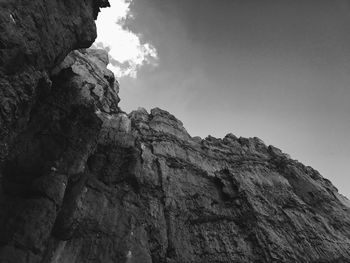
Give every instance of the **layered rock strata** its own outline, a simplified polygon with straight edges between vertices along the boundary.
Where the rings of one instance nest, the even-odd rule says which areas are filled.
[[[142,108],[127,114],[118,108],[118,85],[112,73],[107,69],[108,55],[102,50],[82,49],[74,51],[61,61],[71,49],[90,45],[95,36],[93,20],[96,16],[99,6],[106,6],[109,2],[101,1],[3,1],[7,5],[2,6],[0,26],[4,33],[0,38],[1,121],[0,214],[0,263],[96,263],[101,262],[144,263],[295,262],[350,262],[350,201],[339,194],[336,188],[315,170],[294,160],[275,147],[265,145],[259,138],[238,138],[230,133],[222,139],[210,137],[203,139],[189,135],[180,121],[167,112],[157,108],[148,112]],[[32,13],[36,7],[38,15]]]
[[[316,171],[297,162],[273,146],[267,146],[257,138],[238,138],[229,133],[224,139],[191,137],[186,131],[180,121],[167,112],[156,108],[149,113],[143,108],[125,115],[118,107],[118,87],[111,72],[105,68],[108,60],[106,52],[95,50],[82,50],[71,53],[52,73],[52,87],[32,110],[28,128],[17,137],[3,167],[2,230],[0,255],[4,262],[53,262],[57,263],[108,262],[166,262],[170,263],[219,262],[348,262],[350,258],[350,216],[348,200],[339,194],[334,186]]]

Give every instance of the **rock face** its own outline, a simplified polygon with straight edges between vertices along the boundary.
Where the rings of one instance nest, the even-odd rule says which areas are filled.
[[[54,69],[50,80],[52,84],[50,90],[41,93],[36,104],[31,108],[29,125],[13,141],[8,154],[1,170],[2,180],[0,202],[0,254],[1,262],[41,262],[56,222],[59,223],[62,203],[67,197],[67,187],[71,187],[78,178],[85,174],[87,158],[95,151],[97,139],[103,123],[99,115],[104,114],[111,114],[119,112],[117,91],[118,85],[114,81],[114,76],[106,67],[108,60],[107,54],[103,51],[93,50],[73,51],[58,67]]]
[[[223,140],[210,137],[205,139],[191,138],[177,119],[165,111],[153,109],[149,115],[143,108],[126,115],[122,113],[115,115],[102,114],[104,121],[96,150],[88,159],[86,183],[78,186],[80,194],[76,196],[75,208],[64,213],[56,241],[55,262],[214,262],[350,262],[350,214],[344,197],[340,196],[330,182],[320,176],[318,172],[291,159],[273,146],[268,147],[258,138],[237,138],[230,133]]]
[[[311,167],[304,166],[273,146],[267,146],[257,138],[238,138],[230,133],[224,139],[191,137],[180,121],[167,112],[156,108],[149,113],[142,108],[127,114],[119,110],[118,85],[112,73],[106,69],[108,57],[104,51],[87,49],[73,51],[61,62],[70,49],[89,45],[95,37],[93,21],[99,6],[108,5],[106,1],[30,1],[17,1],[18,5],[5,1],[7,5],[0,11],[2,32],[0,44],[17,43],[17,45],[7,45],[8,53],[1,45],[1,112],[2,144],[0,175],[0,263],[7,263],[185,263],[272,262],[350,262],[350,201],[339,194],[334,186]],[[19,64],[11,54],[24,58]],[[34,15],[33,8],[41,10],[43,14]],[[62,33],[51,32],[53,26]],[[8,16],[14,25],[7,23]],[[41,34],[46,35],[40,43]]]
[[[15,138],[1,170],[2,174],[0,257],[2,262],[79,263],[94,262],[156,263],[233,262],[350,262],[350,210],[347,199],[338,194],[337,189],[316,171],[294,160],[275,147],[266,145],[257,138],[238,138],[229,133],[224,139],[191,137],[186,131],[180,121],[167,112],[156,108],[149,113],[141,108],[127,115],[118,108],[118,84],[106,66],[108,62],[107,54],[99,50],[81,50],[70,53],[62,63],[52,70],[50,90],[41,95],[32,110],[27,128]]]
[[[41,93],[49,90],[51,86],[49,76],[52,68],[62,61],[71,50],[81,48],[86,48],[90,46],[96,37],[96,30],[94,21],[100,8],[108,5],[108,0],[79,0],[75,1],[61,0],[38,0],[34,1],[24,0],[0,0],[0,7],[0,125],[0,160],[6,156],[11,140],[20,132],[25,129],[30,117],[30,112]]]

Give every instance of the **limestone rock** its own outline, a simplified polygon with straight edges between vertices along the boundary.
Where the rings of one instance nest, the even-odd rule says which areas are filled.
[[[0,263],[177,263],[282,262],[350,262],[350,201],[315,170],[292,159],[276,147],[268,146],[258,138],[244,138],[229,134],[222,139],[209,136],[205,139],[190,136],[178,119],[166,111],[156,108],[149,113],[142,108],[127,114],[119,109],[118,85],[111,71],[106,69],[108,57],[105,51],[77,49],[90,45],[95,37],[94,19],[100,7],[109,6],[106,0],[49,1],[6,1],[1,1],[0,20],[1,35],[0,40],[0,125],[1,129],[0,146]]]
[[[315,170],[294,160],[274,146],[268,146],[258,138],[238,138],[230,133],[222,139],[209,136],[204,139],[189,136],[181,122],[168,112],[157,108],[148,112],[141,107],[127,115],[118,108],[118,84],[106,68],[107,56],[103,51],[93,50],[72,51],[52,72],[50,91],[44,94],[31,112],[31,120],[24,131],[16,137],[1,170],[3,175],[0,208],[0,254],[1,262],[81,263],[116,262],[166,262],[171,263],[222,262],[350,262],[350,201],[338,193],[336,188]]]
[[[79,202],[79,194],[83,191],[88,173],[86,169],[88,158],[95,150],[100,132],[103,128],[104,119],[102,115],[119,114],[118,101],[118,83],[114,81],[114,76],[106,67],[108,62],[105,51],[89,50],[71,52],[67,57],[56,69],[50,80],[52,84],[50,90],[42,93],[38,101],[32,108],[30,115],[30,120],[25,129],[14,139],[1,169],[0,214],[0,244],[0,256],[1,262],[40,262],[45,257],[51,237],[56,235],[65,239],[72,231],[68,228],[75,224],[71,222],[68,215],[75,214],[75,207]],[[124,118],[122,122],[129,121]]]
[[[350,262],[350,212],[346,198],[339,195],[334,187],[316,171],[290,158],[280,150],[272,146],[267,146],[257,138],[238,138],[231,134],[222,139],[211,137],[201,140],[189,136],[180,122],[172,115],[159,109],[153,109],[150,114],[142,108],[129,114],[131,130],[122,128],[124,121],[106,122],[104,128],[117,136],[100,136],[96,151],[89,157],[88,166],[91,173],[79,198],[80,204],[75,206],[75,213],[71,215],[71,231],[69,239],[56,242],[55,258],[60,258],[55,262],[192,262]],[[92,256],[94,260],[89,261],[86,255]]]
[[[100,7],[108,6],[108,1],[92,0],[63,1],[59,0],[46,1],[42,0],[31,1],[19,0],[1,0],[0,5],[0,122],[0,160],[4,159],[12,139],[19,132],[25,129],[30,117],[30,111],[42,93],[50,90],[51,84],[49,79],[50,71],[65,58],[68,53],[74,49],[90,47],[96,37],[96,27],[94,22]]]

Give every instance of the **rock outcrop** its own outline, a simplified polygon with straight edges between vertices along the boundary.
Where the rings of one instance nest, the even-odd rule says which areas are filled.
[[[42,94],[32,109],[28,126],[14,141],[2,169],[1,224],[1,242],[0,257],[3,262],[52,262],[59,263],[102,262],[166,262],[170,263],[205,262],[350,262],[350,210],[347,199],[339,194],[333,185],[316,171],[294,160],[275,147],[266,145],[257,138],[238,138],[229,133],[224,139],[191,137],[180,121],[167,112],[156,108],[149,113],[141,108],[127,115],[118,108],[118,84],[107,67],[108,55],[102,50],[81,50],[72,52],[59,66],[52,70],[50,90]]]
[[[259,138],[239,138],[229,133],[224,139],[191,137],[180,121],[166,111],[156,108],[149,113],[141,108],[126,115],[119,107],[118,86],[112,73],[107,69],[108,55],[102,50],[84,49],[73,51],[61,62],[70,49],[89,45],[95,37],[93,21],[99,6],[107,5],[106,1],[49,1],[17,1],[22,5],[16,6],[9,1],[1,12],[1,26],[6,34],[0,36],[0,44],[8,43],[12,33],[18,48],[8,52],[1,46],[1,100],[1,124],[2,160],[0,170],[0,263],[97,263],[101,262],[144,263],[307,262],[350,262],[350,201],[339,194],[336,188],[315,170],[294,160],[277,148],[265,145]],[[13,30],[14,25],[2,24],[8,16],[22,27],[19,31]],[[40,20],[47,15],[25,15],[34,7],[48,15],[47,20]],[[53,25],[60,33],[51,32]],[[45,35],[42,42],[38,40],[41,34]],[[16,62],[16,55],[24,59]]]
[[[56,222],[61,212],[62,203],[67,197],[67,187],[71,187],[71,181],[85,173],[87,159],[94,152],[103,121],[99,118],[99,114],[111,114],[119,112],[117,104],[119,100],[117,93],[118,86],[111,71],[106,69],[108,58],[105,51],[87,50],[72,52],[58,67],[54,69],[50,80],[52,84],[50,89],[40,94],[30,113],[30,120],[25,130],[20,133],[13,141],[5,161],[2,165],[2,183],[0,201],[0,242],[2,246],[0,250],[0,258],[8,260],[0,262],[39,262],[43,256]]]
[[[13,138],[20,132],[25,129],[30,117],[30,112],[41,93],[50,90],[51,85],[50,76],[51,70],[65,58],[69,52],[75,49],[89,47],[94,41],[96,37],[96,27],[94,22],[100,7],[108,6],[108,0],[79,0],[75,1],[59,0],[48,1],[44,0],[29,1],[25,0],[1,0],[0,5],[0,122],[0,161],[4,158]]]

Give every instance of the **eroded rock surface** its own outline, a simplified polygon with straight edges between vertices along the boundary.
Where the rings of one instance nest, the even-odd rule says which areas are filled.
[[[80,222],[73,226],[75,234],[65,241],[60,241],[59,262],[91,262],[182,262],[349,262],[350,234],[349,208],[332,184],[311,167],[304,166],[273,146],[267,146],[257,138],[237,138],[231,134],[222,139],[210,137],[203,140],[189,136],[179,120],[165,111],[154,109],[149,113],[142,108],[126,116],[122,114],[110,118],[115,121],[105,121],[99,139],[97,149],[88,161],[89,175],[75,215],[70,222]],[[87,254],[92,256],[93,260],[87,260]]]
[[[25,130],[15,137],[0,171],[2,176],[0,198],[0,256],[1,262],[40,262],[45,254],[51,237],[60,231],[54,230],[61,228],[60,221],[66,216],[65,211],[76,201],[80,189],[73,193],[67,189],[76,189],[76,185],[84,184],[86,179],[86,163],[88,158],[95,150],[98,138],[103,122],[101,114],[114,114],[120,111],[117,105],[118,101],[118,84],[114,79],[113,73],[106,69],[108,61],[107,52],[99,50],[83,50],[72,52],[60,65],[55,68],[50,80],[52,84],[50,90],[41,93],[30,113],[30,120]],[[67,204],[64,210],[62,203]]]
[[[167,112],[157,108],[148,112],[141,108],[128,114],[119,109],[118,86],[112,73],[106,69],[108,55],[102,50],[82,49],[68,53],[73,49],[90,46],[95,37],[94,20],[100,7],[107,6],[109,1],[43,1],[5,1],[1,1],[0,26],[3,33],[0,37],[0,125],[1,129],[0,176],[0,263],[199,263],[258,262],[350,262],[350,215],[349,200],[338,193],[337,189],[314,169],[304,166],[273,146],[266,146],[259,138],[238,138],[230,133],[222,139],[210,137],[203,139],[189,135],[180,121]]]
[[[37,0],[33,1],[23,0],[1,0],[0,5],[0,122],[0,160],[4,159],[13,139],[17,134],[25,129],[30,117],[30,111],[42,92],[46,92],[51,89],[50,71],[66,57],[68,53],[74,49],[90,47],[96,37],[96,27],[94,22],[100,7],[108,6],[108,0],[78,0],[74,1],[60,0]]]
[[[30,120],[25,130],[15,138],[1,170],[3,176],[0,209],[0,257],[2,262],[83,263],[114,262],[136,263],[263,262],[350,262],[350,221],[349,200],[339,194],[334,186],[314,169],[304,166],[273,146],[266,146],[259,138],[238,138],[230,133],[222,139],[210,137],[203,139],[189,135],[180,121],[166,111],[156,108],[149,113],[141,108],[127,115],[118,108],[118,84],[107,67],[108,55],[102,50],[81,50],[72,52],[62,63],[54,68],[50,80],[52,84],[50,90],[41,94],[30,114]]]

